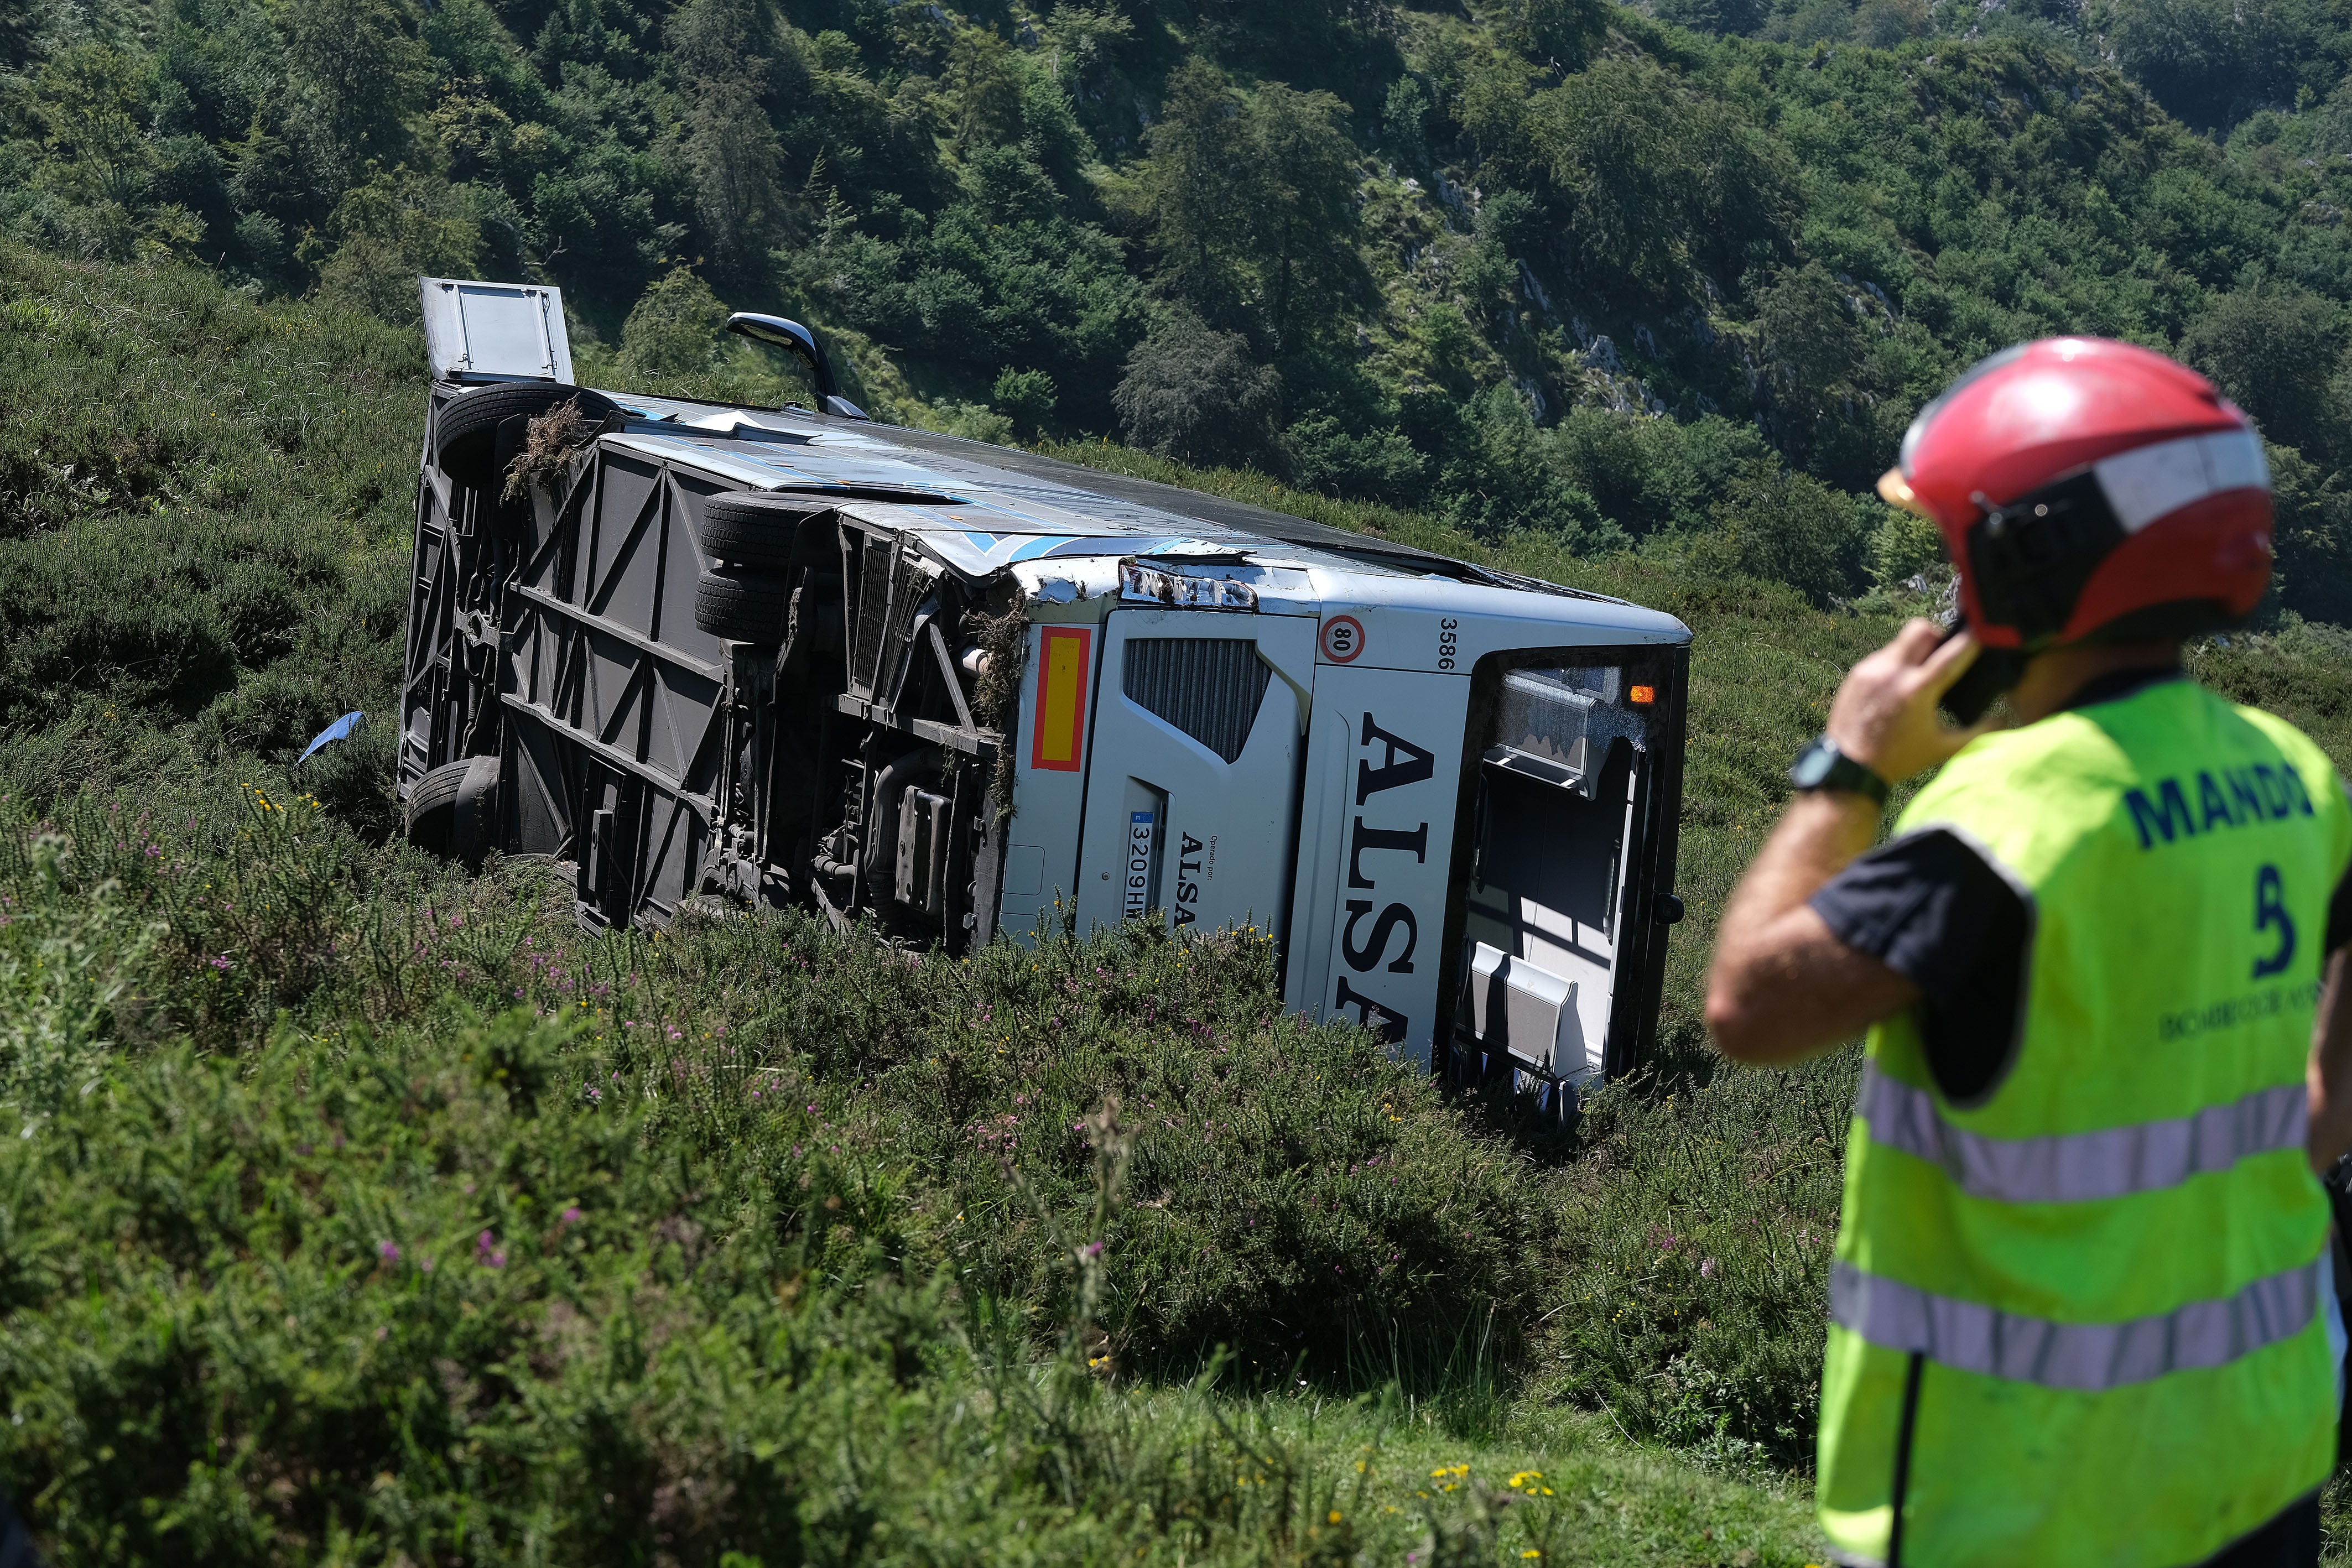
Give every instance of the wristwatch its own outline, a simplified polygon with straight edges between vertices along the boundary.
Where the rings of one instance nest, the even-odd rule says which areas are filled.
[[[1843,753],[1833,738],[1824,733],[1810,744],[1797,758],[1787,772],[1790,784],[1799,792],[1838,790],[1863,794],[1883,808],[1889,795],[1888,782],[1872,768]]]

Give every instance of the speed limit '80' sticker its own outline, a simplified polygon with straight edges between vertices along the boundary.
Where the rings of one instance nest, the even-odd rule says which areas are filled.
[[[1344,664],[1354,661],[1363,651],[1366,638],[1361,624],[1354,616],[1343,614],[1325,621],[1320,634],[1320,653],[1329,663]]]

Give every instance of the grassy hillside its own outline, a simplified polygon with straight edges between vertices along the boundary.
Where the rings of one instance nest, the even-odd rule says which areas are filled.
[[[1027,1552],[1047,1560],[1331,1561],[1415,1552],[1450,1561],[1807,1562],[1813,1543],[1802,1491],[1836,1129],[1851,1069],[1609,1096],[1572,1145],[1523,1128],[1509,1103],[1454,1103],[1353,1031],[1283,1019],[1262,946],[1108,937],[941,965],[782,919],[693,925],[662,939],[583,937],[560,894],[522,866],[468,881],[389,841],[388,760],[408,512],[400,490],[419,418],[414,340],[367,318],[251,303],[186,270],[112,268],[0,251],[0,404],[16,506],[41,525],[0,545],[0,1118],[23,1134],[0,1139],[0,1477],[60,1562],[513,1561],[741,1563]],[[1807,636],[1860,637],[1787,597],[1774,635],[1793,676],[1823,690],[1832,664]],[[349,706],[376,714],[358,742],[289,775],[308,730]],[[1728,831],[1753,832],[1769,785],[1726,782]],[[1683,956],[1675,1008],[1687,1048],[1691,955]]]
[[[0,543],[0,1478],[61,1562],[732,1563],[1030,1556],[1044,1561],[1798,1563],[1818,1560],[1804,1497],[1851,1059],[1786,1074],[1713,1074],[1697,1035],[1696,985],[1714,917],[1842,667],[1892,625],[1671,556],[1580,558],[1532,531],[1481,542],[1431,517],[1359,507],[1097,444],[1063,450],[1640,598],[1696,628],[1691,766],[1662,1073],[1602,1093],[1572,1139],[1528,1126],[1507,1100],[1454,1101],[1351,1031],[1283,1019],[1262,945],[1118,935],[943,963],[776,918],[693,923],[663,938],[585,937],[530,867],[467,879],[391,841],[388,768],[420,371],[413,335],[329,307],[257,304],[188,269],[105,267],[0,250],[0,452],[21,533]],[[2336,633],[2299,625],[2200,654],[2209,677],[2281,707],[2352,760],[2352,669]],[[301,738],[349,706],[374,713],[360,740],[292,773]]]

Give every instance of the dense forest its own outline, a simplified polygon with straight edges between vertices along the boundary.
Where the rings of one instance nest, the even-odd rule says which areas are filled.
[[[2177,351],[2213,373],[2271,439],[2281,498],[2281,609],[2352,622],[2352,377],[2345,361],[2352,284],[2352,6],[2329,0],[1503,0],[1428,11],[1371,0],[1099,0],[1043,7],[982,0],[961,11],[904,0],[32,0],[0,17],[0,228],[68,256],[199,261],[257,296],[305,295],[413,319],[417,271],[541,279],[564,287],[583,380],[751,399],[791,396],[784,367],[716,331],[726,308],[789,309],[824,329],[876,415],[1003,440],[1113,438],[1192,464],[1255,467],[1292,486],[1417,509],[1487,539],[1534,529],[1583,555],[1629,549],[1890,608],[1938,585],[1934,538],[1868,496],[1916,408],[1976,356],[2035,334],[2101,331]],[[137,504],[135,468],[100,445],[9,479],[7,528],[30,531],[91,484]]]

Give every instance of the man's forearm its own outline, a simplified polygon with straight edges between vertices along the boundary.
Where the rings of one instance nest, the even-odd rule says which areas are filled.
[[[1881,811],[1868,797],[1842,790],[1797,796],[1728,900],[1723,915],[1719,956],[1757,946],[1757,938],[1779,918],[1801,905],[1868,847],[1876,836]]]
[[[1879,811],[1865,797],[1836,791],[1798,797],[1726,905],[1709,984],[1706,1020],[1717,1046],[1735,1060],[1776,1065],[1799,1060],[1916,1000],[1916,988],[1880,961],[1839,941],[1807,901],[1873,842]]]
[[[2324,1172],[2352,1147],[2352,999],[2346,996],[2347,949],[2339,949],[2326,958],[2307,1072],[2310,1116],[2307,1134],[2309,1158],[2315,1172]]]
[[[1797,797],[1728,901],[1720,924],[1705,1011],[1717,1046],[1738,1061],[1772,1064],[1793,1061],[1917,1001],[1918,988],[1882,962],[1843,943],[1806,902],[1868,846],[1877,832],[1879,809],[1864,794],[1822,789]],[[1832,701],[1826,735],[1844,756],[1897,784],[1948,759],[1979,731],[1944,725],[1936,705],[1978,652],[1970,637],[1949,638],[1933,622],[1916,619],[1849,672]]]

